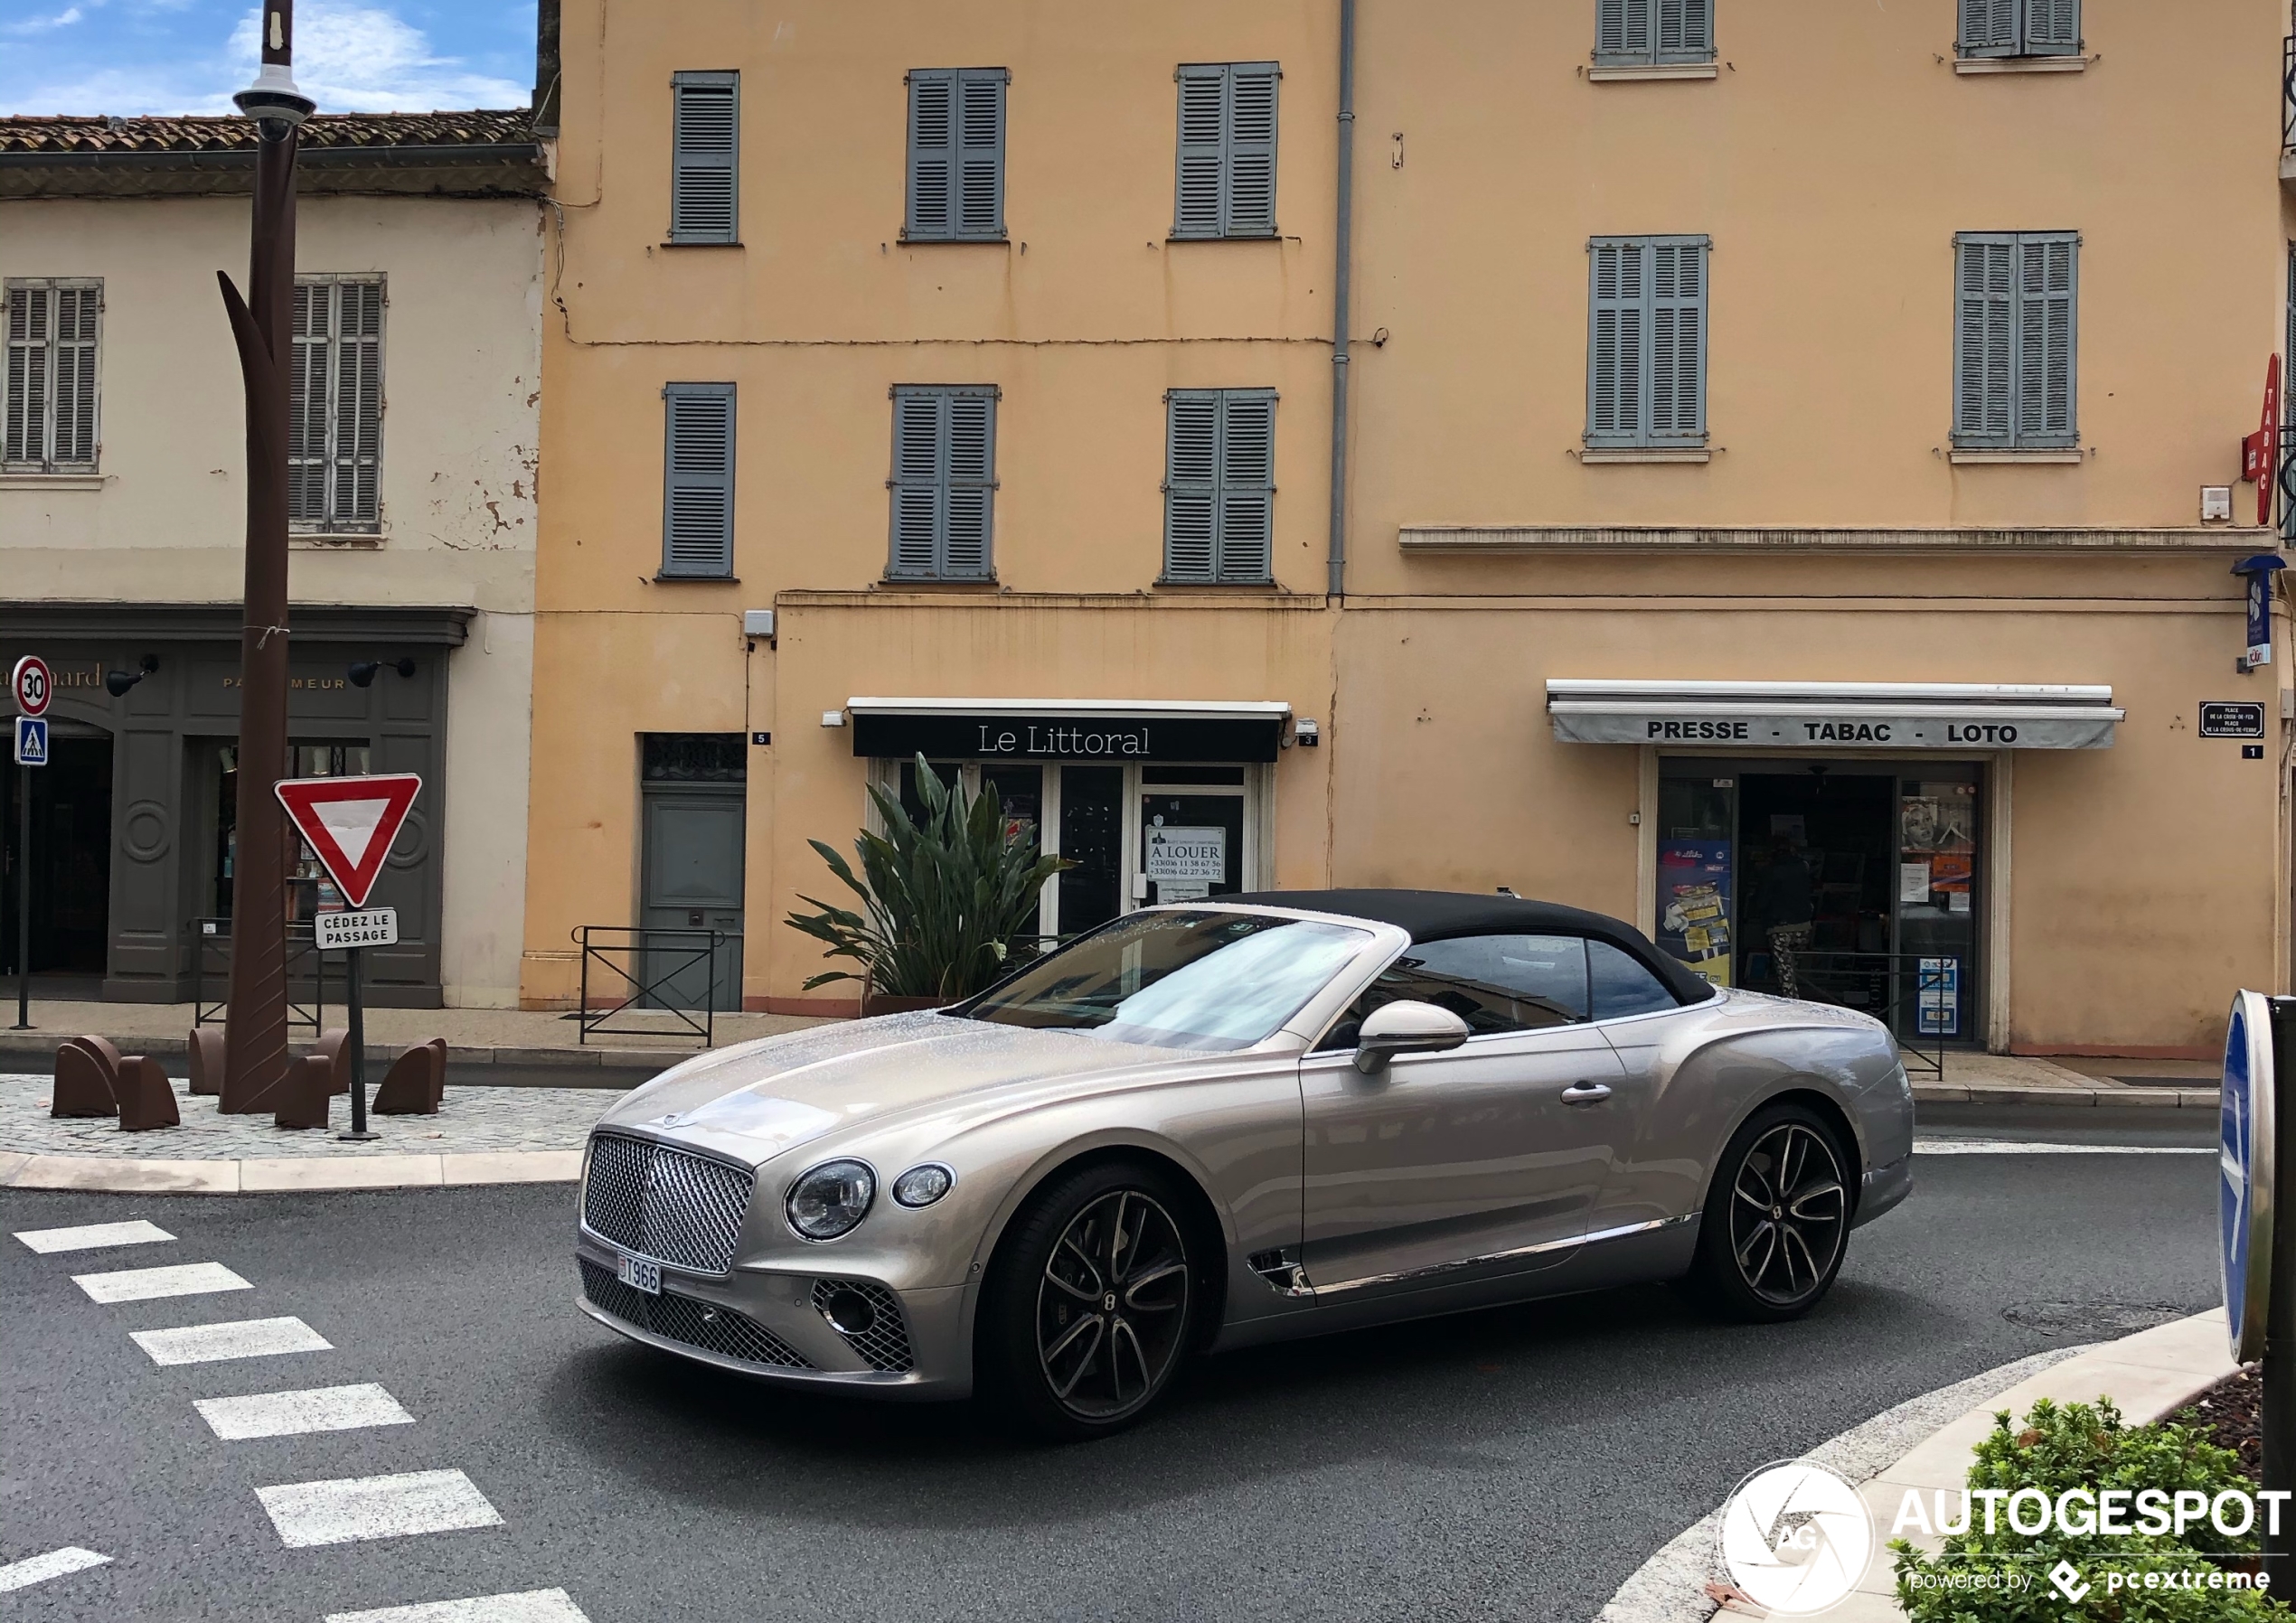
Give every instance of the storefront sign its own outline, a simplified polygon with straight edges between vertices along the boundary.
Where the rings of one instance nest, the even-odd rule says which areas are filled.
[[[1851,747],[1905,749],[2103,748],[2112,745],[2114,725],[2111,719],[2064,719],[2050,718],[2000,720],[1911,715],[1807,714],[1687,717],[1653,714],[1567,714],[1558,710],[1552,716],[1555,736],[1563,742],[1754,746],[1764,748],[1828,749]]]
[[[2109,747],[2123,711],[2113,704],[2110,687],[2048,684],[1870,683],[1557,679],[1546,682],[1551,726],[1557,741],[1777,750],[1968,750]]]
[[[1134,762],[1264,763],[1276,760],[1283,724],[1281,718],[1182,717],[1050,716],[946,713],[877,714],[856,710],[852,718],[853,754],[862,757],[907,758],[921,753],[929,758],[990,761],[995,759]]]
[[[2252,668],[2268,665],[2272,661],[2271,634],[2272,580],[2275,573],[2288,567],[2285,560],[2273,554],[2260,553],[2243,559],[2233,567],[2233,574],[2245,577],[2246,644],[2244,660]]]
[[[2262,703],[2251,701],[2212,701],[2201,703],[2199,709],[2198,736],[2213,738],[2262,738],[2264,735],[2264,708]]]

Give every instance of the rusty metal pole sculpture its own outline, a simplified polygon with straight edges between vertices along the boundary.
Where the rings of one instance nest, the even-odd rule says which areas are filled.
[[[315,108],[295,86],[291,70],[292,0],[265,0],[260,30],[260,67],[255,82],[233,99],[259,130],[249,288],[243,300],[225,272],[217,273],[242,369],[246,409],[248,500],[232,896],[232,942],[225,1033],[226,1055],[219,1109],[234,1113],[272,1109],[269,1096],[289,1074],[286,976],[287,829],[272,785],[287,774],[288,451],[295,245],[295,175],[298,127]]]

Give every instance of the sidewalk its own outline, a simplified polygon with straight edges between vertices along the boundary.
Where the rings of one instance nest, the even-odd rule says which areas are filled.
[[[408,1046],[438,1036],[447,1038],[450,1067],[494,1064],[526,1066],[578,1066],[654,1071],[702,1048],[699,1036],[681,1027],[679,1017],[665,1011],[629,1011],[614,1017],[615,1031],[580,1041],[580,1024],[569,1013],[503,1009],[369,1008],[363,1014],[372,1078],[381,1079],[375,1067]],[[54,1049],[65,1038],[88,1033],[105,1036],[126,1053],[164,1059],[174,1072],[185,1055],[194,1006],[34,1000],[31,1005],[32,1032],[0,1031],[0,1071],[51,1073]],[[823,1023],[814,1017],[720,1013],[714,1019],[715,1044],[720,1046]],[[325,1004],[323,1024],[330,1028],[345,1025],[346,1012],[339,1001]],[[290,1027],[290,1040],[299,1053],[315,1039],[308,1025]],[[0,1000],[0,1023],[14,1011]]]
[[[2103,1105],[2218,1110],[2222,1084],[2217,1066],[2206,1062],[2017,1056],[1949,1050],[1945,1056],[1943,1080],[1909,1065],[1916,1103],[1965,1103],[2089,1107]]]

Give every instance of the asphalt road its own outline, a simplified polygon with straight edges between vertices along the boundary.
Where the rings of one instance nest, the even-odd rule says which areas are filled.
[[[566,1186],[212,1200],[0,1192],[0,1232],[148,1216],[176,1242],[42,1257],[0,1242],[0,1564],[75,1544],[114,1561],[0,1597],[6,1618],[319,1618],[337,1611],[560,1587],[597,1623],[846,1616],[889,1618],[1589,1618],[1649,1553],[1713,1506],[1752,1467],[1793,1455],[1905,1399],[2056,1343],[2004,1313],[2076,1327],[2089,1312],[2131,1306],[2195,1312],[2214,1304],[2214,1160],[2202,1155],[1925,1156],[1910,1202],[1858,1235],[1830,1301],[1802,1323],[1761,1329],[1707,1323],[1662,1288],[1639,1288],[1228,1356],[1200,1365],[1165,1412],[1125,1437],[1067,1450],[1016,1447],[957,1407],[875,1408],[772,1393],[621,1343],[576,1313]],[[264,1486],[439,1469],[466,1472],[503,1525],[313,1548],[285,1548],[255,1495]],[[194,1398],[380,1382],[413,1423],[226,1443],[193,1410]],[[1924,1132],[1959,1138],[2206,1141],[2205,1112],[2056,1112],[2024,1119],[1925,1115]],[[334,1349],[159,1368],[127,1338],[130,1330],[295,1315]],[[109,1306],[87,1299],[72,1273],[204,1262],[226,1264],[254,1289]]]

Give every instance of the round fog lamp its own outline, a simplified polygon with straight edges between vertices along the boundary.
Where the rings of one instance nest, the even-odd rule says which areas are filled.
[[[857,1226],[870,1208],[876,1187],[876,1174],[861,1161],[846,1159],[826,1162],[802,1174],[792,1186],[786,1200],[786,1215],[793,1229],[803,1237],[819,1242],[837,1238]]]
[[[876,1324],[876,1310],[865,1295],[852,1288],[840,1288],[828,1296],[822,1305],[821,1311],[832,1327],[841,1334],[851,1337],[867,1334]]]
[[[895,1180],[891,1190],[896,1202],[906,1207],[921,1207],[928,1206],[942,1198],[955,1184],[955,1174],[947,1167],[935,1163],[927,1163],[910,1168]]]

